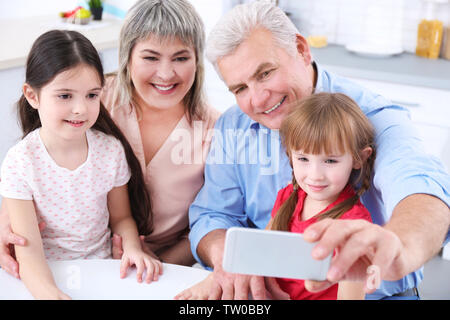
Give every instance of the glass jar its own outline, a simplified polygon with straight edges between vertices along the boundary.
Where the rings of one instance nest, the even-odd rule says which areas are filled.
[[[437,19],[436,12],[436,8],[439,3],[446,3],[448,0],[423,0],[423,4],[424,8],[425,16],[420,22],[418,26],[417,36],[416,55],[427,58],[432,59],[436,59],[439,57],[440,49],[442,41],[443,29],[443,22]]]

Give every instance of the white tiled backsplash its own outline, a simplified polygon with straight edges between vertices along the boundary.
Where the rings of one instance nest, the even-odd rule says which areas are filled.
[[[291,13],[291,18],[302,34],[308,35],[312,32],[320,32],[324,30],[329,42],[344,45],[361,40],[365,37],[370,37],[371,41],[379,42],[394,41],[400,41],[404,50],[410,52],[414,52],[417,38],[417,27],[421,19],[425,17],[425,7],[424,0],[314,0],[279,0],[279,6],[286,11]],[[450,3],[436,4],[435,17],[442,21],[446,26],[450,25]]]

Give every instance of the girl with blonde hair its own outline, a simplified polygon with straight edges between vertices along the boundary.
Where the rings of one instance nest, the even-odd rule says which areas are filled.
[[[362,219],[371,221],[370,214],[360,201],[360,196],[369,188],[375,158],[374,129],[367,118],[356,103],[349,97],[340,93],[318,93],[300,101],[281,125],[280,134],[293,170],[292,184],[279,191],[267,229],[287,231],[301,233],[310,225],[322,219]],[[318,293],[310,293],[305,289],[303,280],[289,279],[277,279],[281,289],[289,293],[292,299],[364,299],[364,282],[342,282]]]
[[[358,198],[369,188],[375,156],[374,129],[357,104],[349,97],[340,93],[317,93],[297,102],[282,123],[279,131],[293,170],[292,183],[279,191],[272,212],[272,217],[265,229],[286,231],[302,233],[310,225],[321,219],[362,219],[371,221],[370,214]],[[278,278],[277,282],[282,290],[288,293],[291,299],[364,299],[364,282],[342,282],[318,293],[310,293],[305,289],[304,280]],[[214,283],[213,274],[203,281],[177,295],[176,299],[202,299],[211,298],[211,289]]]

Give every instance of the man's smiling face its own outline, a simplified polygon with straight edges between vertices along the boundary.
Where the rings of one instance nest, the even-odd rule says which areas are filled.
[[[271,33],[264,29],[255,29],[247,39],[243,42],[230,54],[218,60],[218,69],[228,88],[235,96],[238,105],[250,118],[271,129],[279,129],[283,120],[290,111],[293,102],[311,94],[313,89],[314,73],[311,63],[310,51],[303,37],[297,35],[297,52],[292,55],[275,43]]]

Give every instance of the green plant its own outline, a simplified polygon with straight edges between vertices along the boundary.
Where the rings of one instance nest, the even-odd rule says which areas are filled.
[[[102,6],[102,1],[100,0],[89,0],[88,3],[89,7],[92,8],[101,8]]]

